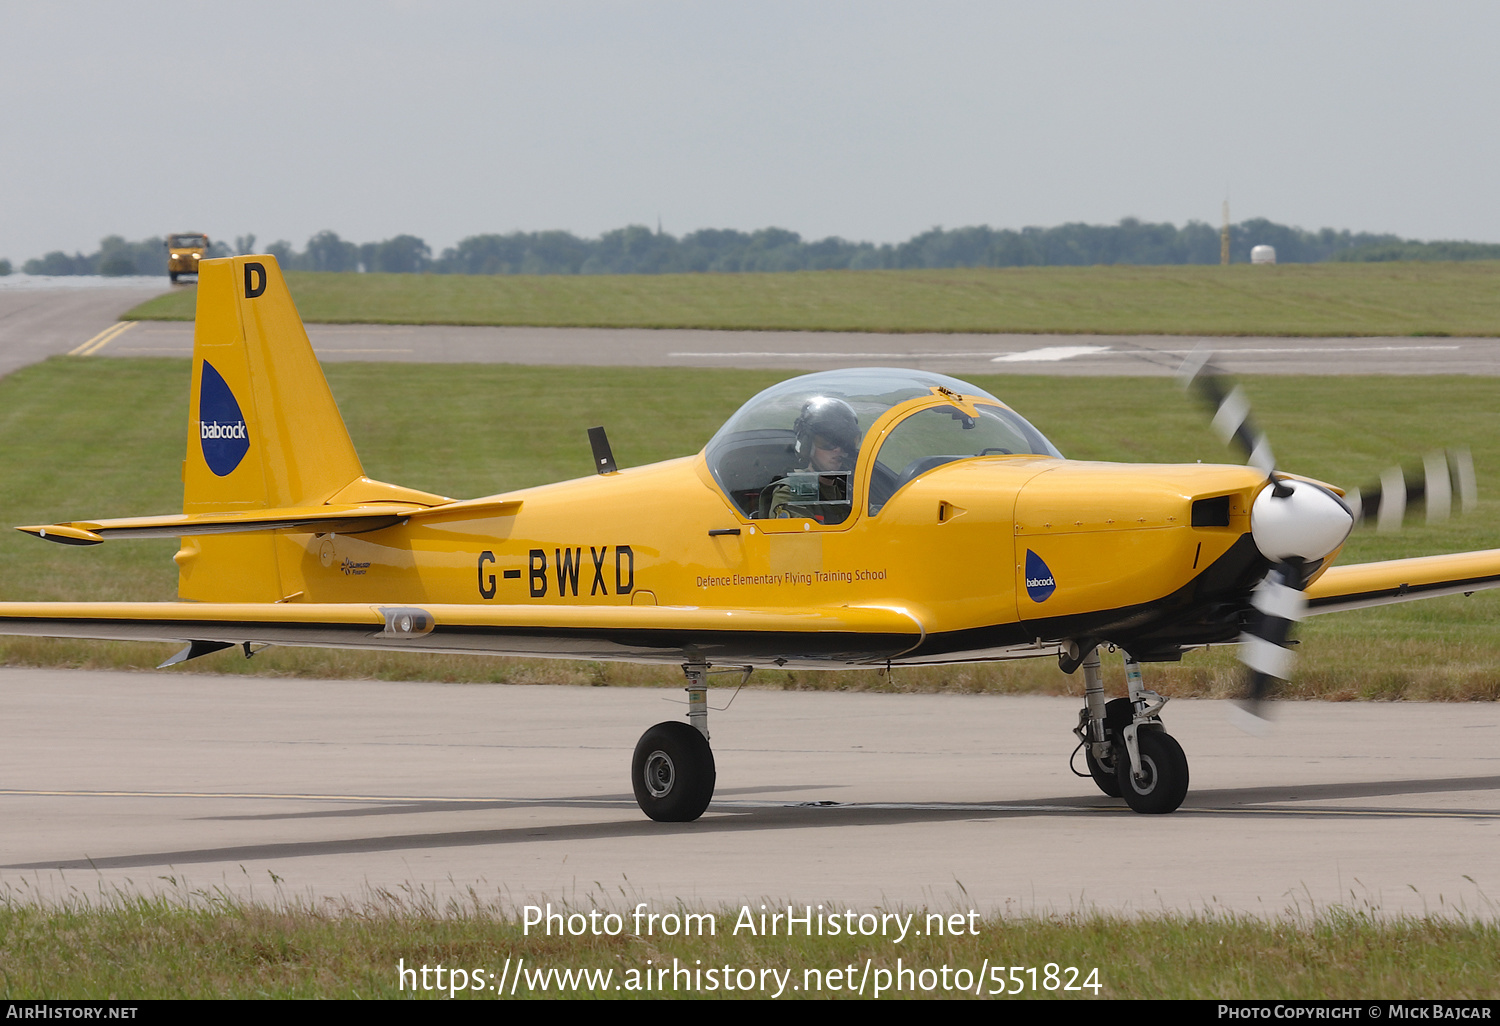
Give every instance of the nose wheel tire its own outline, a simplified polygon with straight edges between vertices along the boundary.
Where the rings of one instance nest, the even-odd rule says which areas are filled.
[[[1187,759],[1180,745],[1170,735],[1159,729],[1143,728],[1136,733],[1143,775],[1139,780],[1133,776],[1129,757],[1123,742],[1117,743],[1114,755],[1118,792],[1133,811],[1145,814],[1164,814],[1173,812],[1181,805],[1188,791],[1189,779]]]
[[[701,732],[689,724],[681,721],[666,721],[649,728],[641,737],[635,749],[632,762],[632,783],[637,804],[649,818],[661,822],[690,822],[700,817],[712,798],[716,781],[715,761],[708,742]]]

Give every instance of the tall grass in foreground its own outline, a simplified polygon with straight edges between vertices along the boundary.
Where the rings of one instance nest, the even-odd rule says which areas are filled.
[[[964,919],[964,932],[954,936],[910,935],[900,943],[877,937],[755,937],[731,932],[741,909],[654,908],[659,912],[713,912],[714,936],[635,936],[626,900],[600,908],[625,913],[620,936],[549,937],[523,933],[520,909],[478,899],[444,905],[418,894],[384,895],[356,904],[257,903],[206,893],[188,901],[117,894],[102,900],[39,904],[13,889],[0,906],[0,998],[138,999],[163,998],[449,998],[447,991],[402,989],[396,966],[462,968],[466,978],[518,968],[610,971],[609,982],[597,997],[629,997],[629,973],[672,965],[773,971],[790,983],[783,997],[852,996],[827,986],[827,971],[852,966],[857,982],[868,959],[874,970],[933,970],[900,996],[964,996],[938,982],[946,965],[950,985],[968,971],[969,989],[1016,988],[1007,967],[1035,967],[1034,977],[1022,971],[1026,997],[1214,999],[1421,998],[1500,998],[1500,924],[1444,906],[1423,917],[1387,917],[1368,905],[1305,911],[1268,919],[1223,912],[1128,917],[1093,911]],[[1046,989],[1048,965],[1077,968],[1079,984],[1097,967],[1098,989]],[[591,996],[520,985],[516,997]],[[902,909],[921,930],[927,913],[966,912],[962,909]],[[727,994],[721,988],[703,996],[771,996],[756,990]],[[495,998],[494,993],[460,990],[457,996]],[[823,978],[821,994],[799,989]],[[998,980],[982,970],[1003,966]]]

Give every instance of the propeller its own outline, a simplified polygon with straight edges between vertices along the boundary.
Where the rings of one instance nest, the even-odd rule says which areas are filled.
[[[1406,473],[1398,466],[1385,471],[1371,488],[1350,490],[1343,498],[1323,486],[1278,474],[1267,436],[1253,425],[1245,393],[1212,364],[1212,353],[1200,350],[1190,356],[1179,373],[1185,388],[1195,393],[1213,410],[1213,428],[1227,444],[1243,450],[1250,465],[1266,473],[1270,486],[1261,490],[1251,506],[1251,534],[1258,550],[1273,566],[1251,594],[1251,611],[1240,638],[1240,655],[1247,677],[1237,719],[1244,728],[1261,734],[1267,727],[1264,704],[1279,683],[1289,680],[1293,659],[1291,634],[1306,610],[1305,590],[1312,572],[1321,561],[1340,547],[1356,524],[1373,521],[1380,531],[1398,530],[1406,516],[1420,509],[1431,524],[1450,516],[1456,490],[1461,511],[1467,512],[1478,499],[1471,456],[1467,449],[1445,450],[1425,457],[1421,471]]]
[[[1419,471],[1408,472],[1399,467],[1391,467],[1382,474],[1379,483],[1366,490],[1350,489],[1344,499],[1355,515],[1357,523],[1374,519],[1378,532],[1397,531],[1412,508],[1422,508],[1427,523],[1441,522],[1451,515],[1456,490],[1460,513],[1468,513],[1477,501],[1477,488],[1471,454],[1466,447],[1427,454]]]

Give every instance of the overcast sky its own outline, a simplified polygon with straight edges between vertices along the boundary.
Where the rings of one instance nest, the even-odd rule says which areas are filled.
[[[1007,227],[1142,220],[1217,223],[1227,193],[1234,218],[1395,233],[1405,237],[1500,242],[1500,4],[1489,2],[1000,2],[781,0],[678,2],[400,2],[70,3],[0,0],[0,255],[18,262],[54,249],[93,251],[109,232],[136,239],[185,229],[303,243],[324,228],[360,243],[411,232],[439,251],[470,234],[561,228],[585,236],[637,222],[680,234],[703,227],[786,227],[807,237],[896,242],[935,225]]]

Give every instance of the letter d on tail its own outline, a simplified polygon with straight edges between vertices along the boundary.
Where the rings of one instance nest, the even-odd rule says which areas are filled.
[[[265,292],[267,281],[266,271],[264,265],[258,262],[246,262],[244,266],[244,294],[246,299],[257,298]]]

